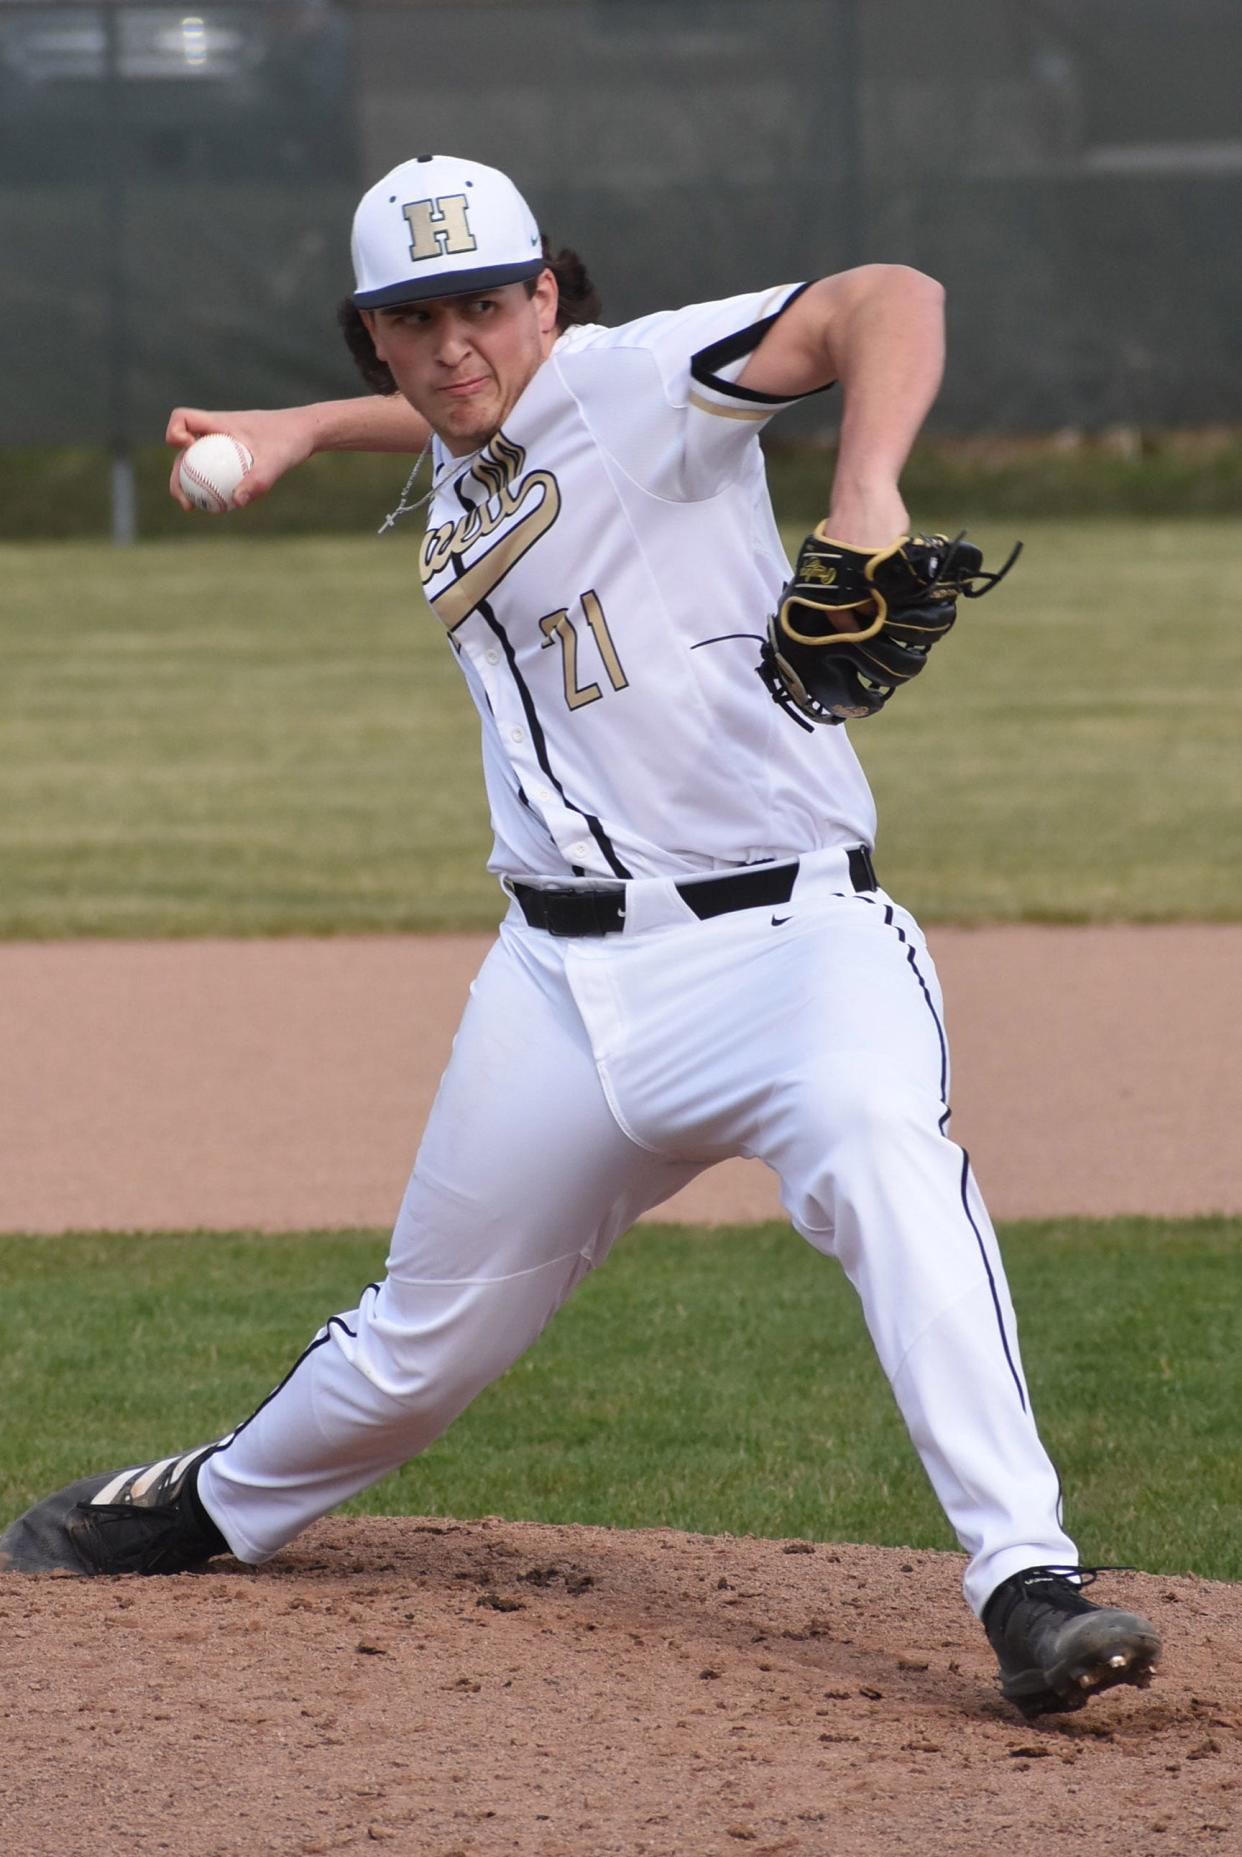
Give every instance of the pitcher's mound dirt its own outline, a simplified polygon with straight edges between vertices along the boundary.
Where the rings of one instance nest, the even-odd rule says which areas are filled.
[[[1097,1857],[1237,1851],[1242,1770],[1242,1637],[1235,1589],[1191,1578],[1112,1574],[1100,1591],[1151,1616],[1166,1638],[1163,1671],[1149,1691],[1115,1690],[1079,1713],[1026,1723],[999,1699],[990,1650],[960,1598],[961,1557],[918,1551],[503,1523],[335,1519],[320,1524],[261,1571],[222,1561],[199,1574],[158,1581],[0,1578],[0,1641],[4,1644],[2,1849],[27,1857],[119,1857],[137,1850],[193,1857],[266,1857],[383,1849],[419,1857],[600,1857],[636,1853],[810,1857],[1044,1857],[1061,1850]]]

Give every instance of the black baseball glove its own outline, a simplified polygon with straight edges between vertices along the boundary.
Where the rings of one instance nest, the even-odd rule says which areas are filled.
[[[902,535],[886,548],[870,551],[831,540],[822,522],[802,543],[791,580],[784,587],[761,650],[758,672],[774,699],[804,727],[862,718],[877,713],[897,688],[923,669],[930,647],[954,625],[957,597],[980,598],[1008,572],[1022,548],[1019,542],[999,570],[984,571],[980,549],[959,535],[953,542],[940,535]]]

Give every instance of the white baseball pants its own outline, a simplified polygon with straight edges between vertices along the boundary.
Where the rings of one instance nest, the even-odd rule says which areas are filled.
[[[558,940],[511,913],[474,984],[396,1222],[384,1282],[367,1287],[357,1308],[330,1319],[270,1399],[202,1466],[198,1493],[235,1553],[249,1563],[266,1559],[313,1520],[422,1451],[532,1343],[584,1274],[603,1261],[616,1237],[704,1168],[730,1155],[758,1156],[775,1170],[792,1224],[848,1273],[913,1442],[969,1561],[963,1590],[976,1613],[1000,1581],[1028,1565],[1078,1563],[1060,1523],[1059,1482],[1037,1435],[1019,1357],[1016,1326],[996,1241],[964,1152],[947,1137],[948,1060],[938,979],[917,923],[882,892],[853,893],[842,851],[804,857],[790,903],[698,920],[665,879],[631,884],[622,934]]]

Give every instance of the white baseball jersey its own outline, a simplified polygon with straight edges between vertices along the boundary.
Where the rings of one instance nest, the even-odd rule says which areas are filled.
[[[618,328],[573,327],[562,335],[492,441],[469,461],[435,450],[437,486],[420,560],[425,592],[453,640],[482,720],[484,766],[495,839],[490,866],[501,877],[549,879],[677,876],[874,839],[875,812],[866,781],[843,728],[803,731],[775,706],[756,674],[760,639],[789,569],[768,498],[758,434],[784,402],[740,388],[732,381],[777,315],[801,292],[790,285],[641,319]]]

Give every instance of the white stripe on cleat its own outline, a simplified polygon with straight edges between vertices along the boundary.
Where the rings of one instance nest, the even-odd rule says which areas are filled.
[[[134,1481],[129,1492],[131,1501],[140,1501],[165,1472],[178,1460],[170,1457],[151,1465]]]
[[[119,1473],[90,1499],[90,1505],[101,1505],[113,1503],[134,1475],[143,1468],[137,1465]]]

